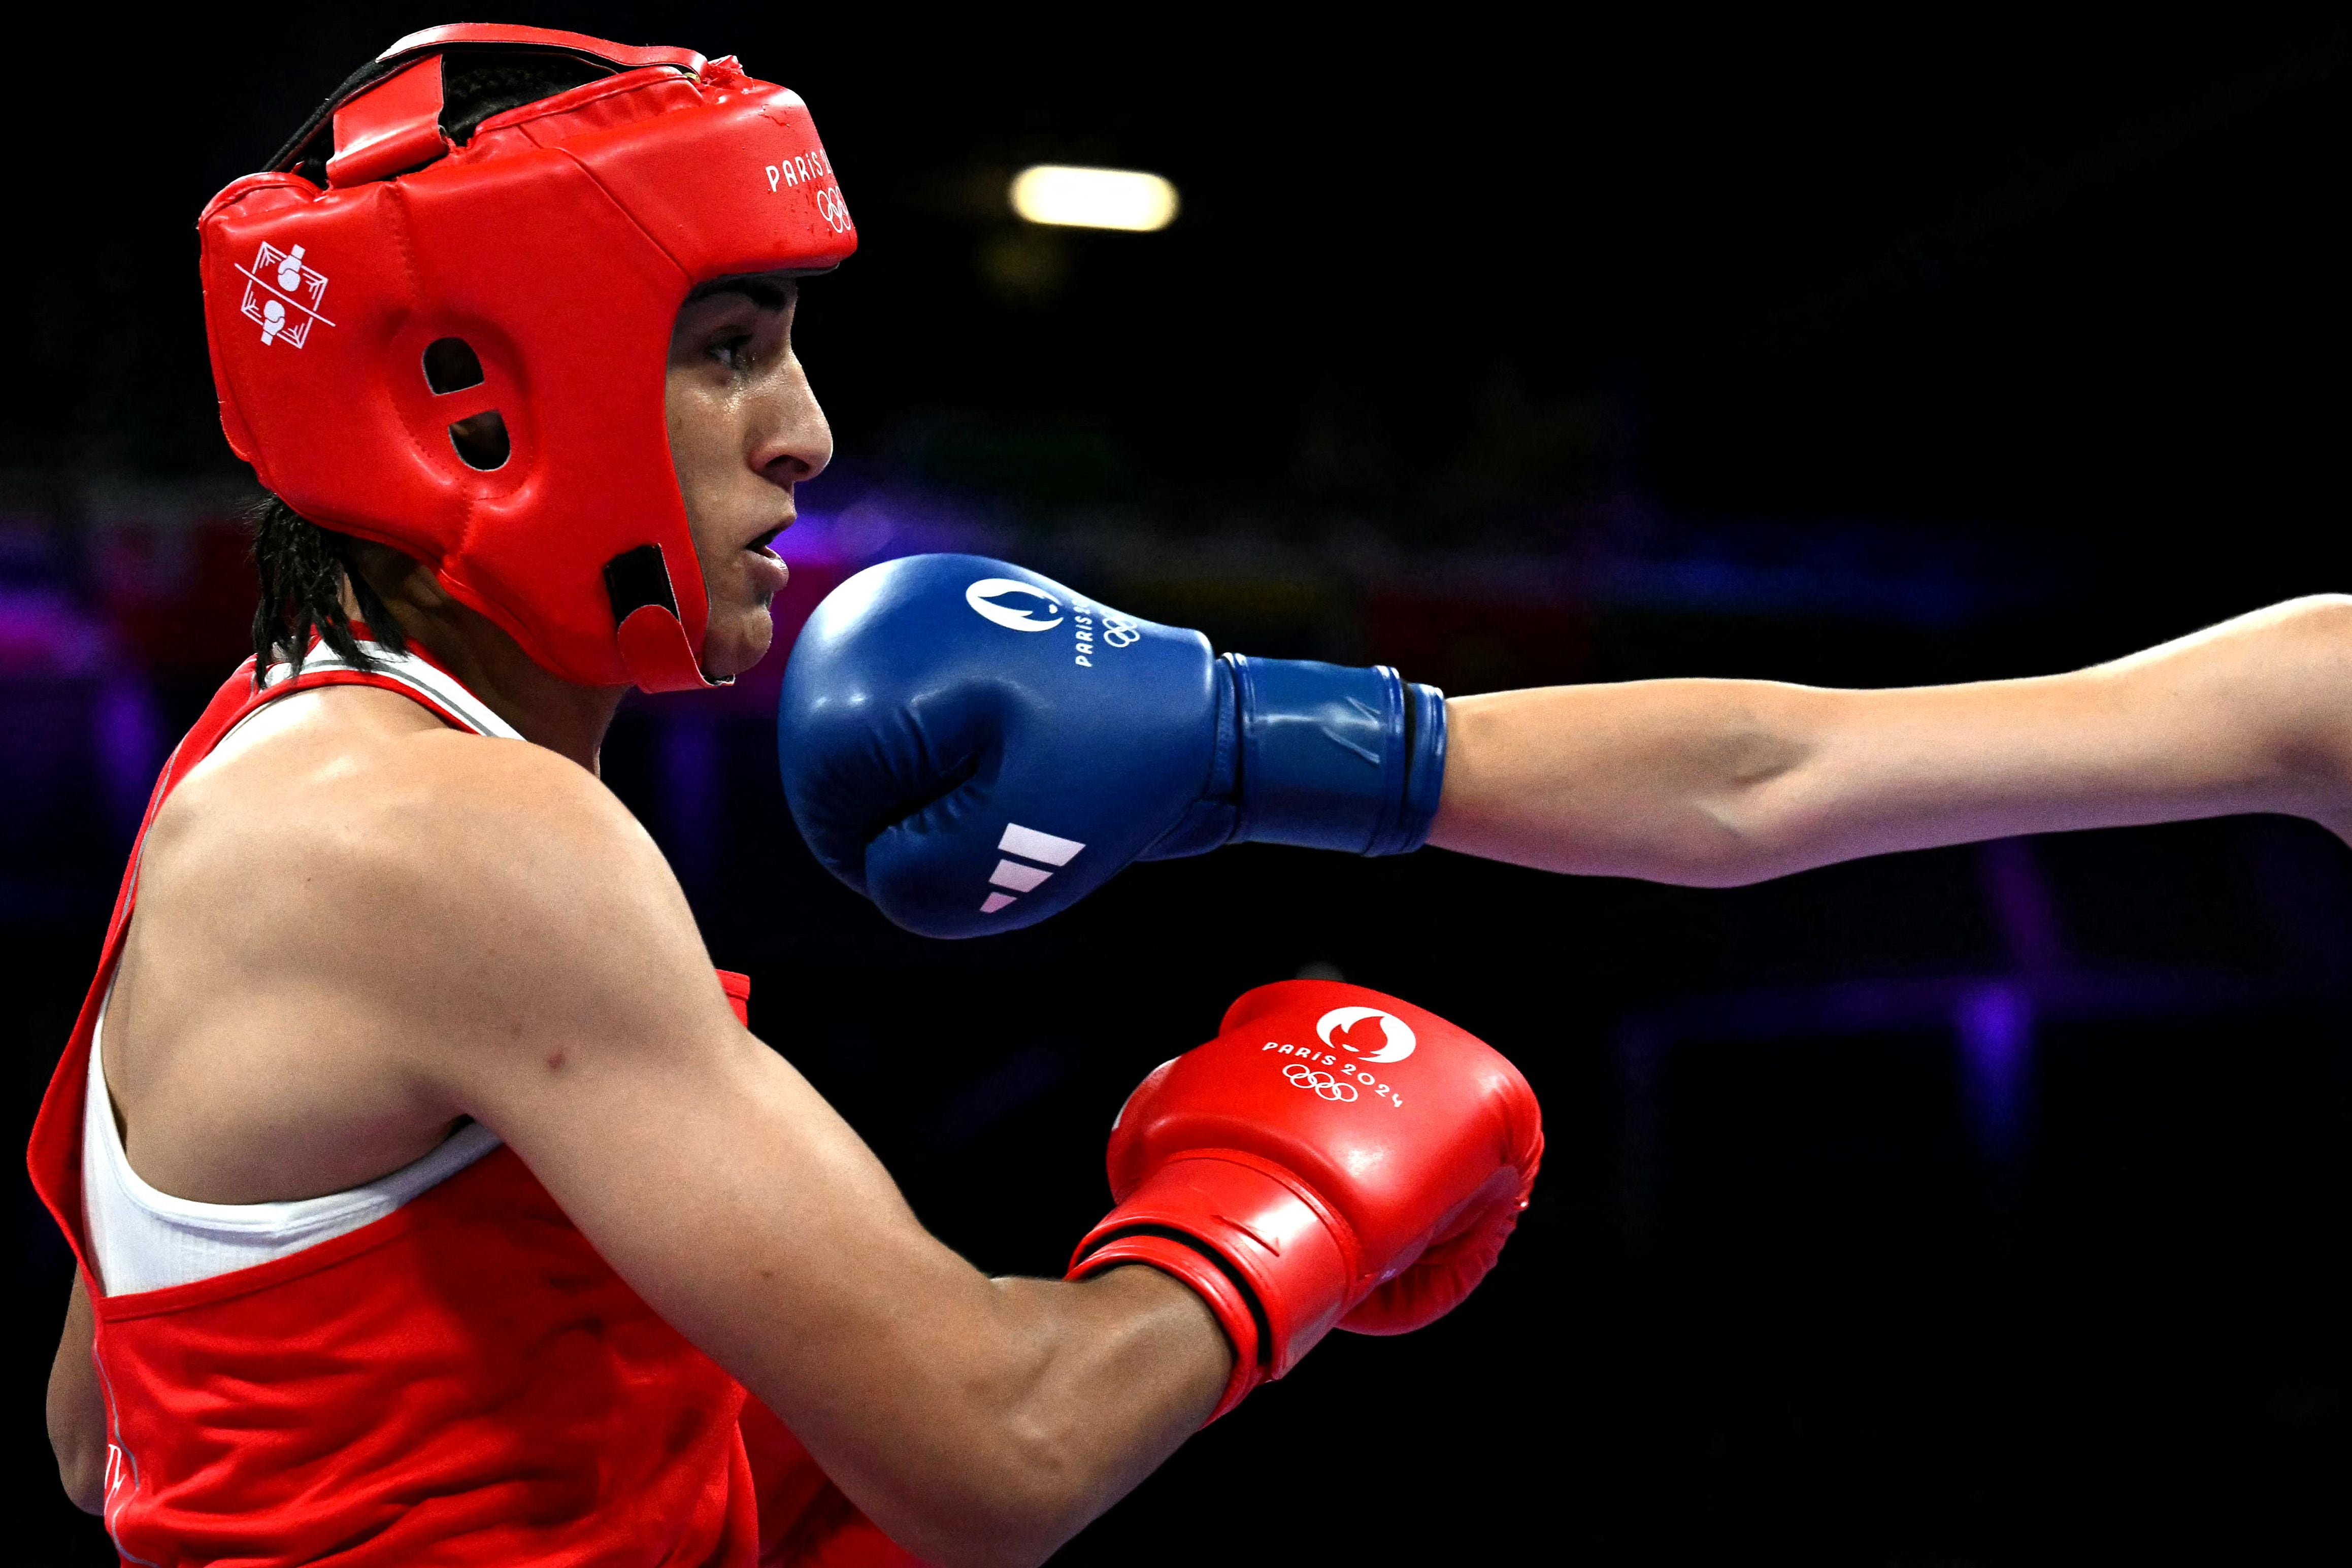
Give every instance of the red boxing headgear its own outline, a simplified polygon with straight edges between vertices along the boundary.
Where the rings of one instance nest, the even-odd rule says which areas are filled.
[[[404,37],[336,95],[268,172],[236,181],[208,204],[199,221],[207,334],[226,437],[264,484],[308,520],[396,548],[427,566],[453,597],[490,617],[551,673],[582,685],[698,687],[709,605],[666,435],[663,366],[676,313],[694,287],[728,276],[831,268],[856,249],[856,232],[804,103],[794,93],[684,49],[636,48],[535,27],[457,25]],[[485,48],[565,55],[613,74],[487,119],[462,146],[441,127],[443,57]],[[504,423],[506,452],[461,440],[453,425],[494,410]],[[298,172],[332,115],[324,187]]]

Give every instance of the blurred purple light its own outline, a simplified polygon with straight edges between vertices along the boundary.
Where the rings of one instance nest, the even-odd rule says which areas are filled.
[[[98,669],[114,650],[104,624],[79,604],[60,587],[41,586],[31,588],[0,588],[0,675],[50,677],[87,674]]]
[[[137,674],[127,673],[108,680],[99,693],[92,717],[93,742],[109,812],[117,829],[126,838],[137,831],[166,749],[161,717],[146,680]]]
[[[1016,547],[1017,533],[962,502],[940,497],[876,487],[837,509],[806,507],[777,543],[778,552],[793,565],[843,567],[855,570],[877,561],[919,553],[964,551],[998,555]]]
[[[658,800],[669,856],[681,884],[691,894],[707,890],[716,871],[725,792],[721,734],[714,715],[689,705],[674,705],[664,709],[657,733]]]
[[[1956,1006],[1954,1022],[1959,1043],[1963,1095],[1979,1151],[1997,1168],[2013,1164],[2022,1145],[2033,1022],[2032,1000],[2023,983],[2004,980],[1989,982],[1964,992]]]

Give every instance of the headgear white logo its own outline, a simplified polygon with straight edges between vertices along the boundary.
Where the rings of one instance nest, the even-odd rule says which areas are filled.
[[[965,598],[972,610],[993,623],[1019,632],[1045,632],[1063,623],[1061,606],[1044,591],[1020,580],[991,578],[976,580],[966,590]],[[1041,600],[1054,619],[1041,621],[1034,618],[1031,610],[995,603],[997,596],[1017,592]]]
[[[1318,1019],[1315,1030],[1323,1044],[1358,1054],[1363,1061],[1370,1063],[1392,1062],[1407,1059],[1416,1050],[1417,1040],[1412,1030],[1402,1020],[1381,1009],[1353,1005],[1332,1009]],[[1360,1053],[1355,1046],[1333,1040],[1334,1032],[1349,1030],[1365,1019],[1379,1019],[1385,1043],[1380,1050]]]
[[[262,344],[283,342],[298,350],[304,346],[313,323],[334,326],[320,310],[329,279],[305,263],[305,247],[298,244],[286,252],[264,241],[251,267],[237,268],[248,280],[241,304],[241,313],[260,326]]]

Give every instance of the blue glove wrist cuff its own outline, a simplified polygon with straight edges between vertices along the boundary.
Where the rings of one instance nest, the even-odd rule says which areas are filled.
[[[1140,862],[1183,858],[1211,852],[1236,840],[1240,727],[1235,717],[1239,699],[1231,662],[1220,661],[1213,674],[1216,697],[1209,773],[1200,797],[1171,827],[1137,857]]]
[[[1446,734],[1444,695],[1433,687],[1406,682],[1391,667],[1355,668],[1308,661],[1270,660],[1227,654],[1236,693],[1239,821],[1233,839],[1383,855],[1409,852],[1425,842],[1436,812],[1443,781]]]

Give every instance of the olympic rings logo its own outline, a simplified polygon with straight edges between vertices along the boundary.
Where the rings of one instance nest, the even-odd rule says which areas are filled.
[[[835,233],[847,233],[853,225],[845,202],[836,187],[825,186],[817,193],[816,203],[820,214]]]
[[[1133,622],[1123,618],[1106,613],[1103,618],[1102,641],[1112,646],[1124,648],[1140,640],[1140,632]]]
[[[1315,1092],[1326,1100],[1337,1102],[1352,1102],[1360,1098],[1355,1085],[1341,1081],[1331,1074],[1295,1061],[1284,1068],[1284,1075],[1294,1086]]]

